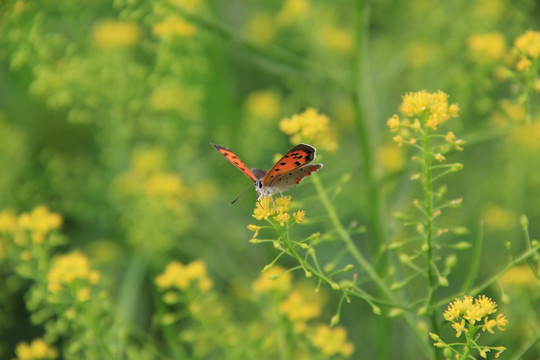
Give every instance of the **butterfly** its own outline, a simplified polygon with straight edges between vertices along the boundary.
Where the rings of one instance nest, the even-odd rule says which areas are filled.
[[[211,143],[212,146],[237,168],[250,178],[253,182],[258,194],[257,202],[264,196],[270,196],[279,192],[283,197],[282,193],[297,184],[305,177],[322,168],[324,164],[308,164],[316,158],[316,149],[310,145],[306,144],[298,144],[290,150],[268,171],[254,168],[250,169],[244,164],[234,152],[227,148]],[[238,200],[239,196],[230,204],[234,204]]]

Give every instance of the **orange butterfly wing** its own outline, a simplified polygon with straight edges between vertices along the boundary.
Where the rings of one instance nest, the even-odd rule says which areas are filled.
[[[294,147],[288,152],[268,171],[263,179],[263,186],[272,186],[283,182],[284,176],[291,177],[292,175],[291,181],[288,178],[286,182],[289,187],[298,183],[306,176],[321,168],[323,164],[316,164],[308,166],[304,166],[314,160],[316,155],[316,149],[310,145],[304,144],[299,144]]]
[[[257,182],[257,179],[247,166],[240,160],[236,154],[229,149],[212,143],[210,144],[237,168],[250,178],[253,182]]]

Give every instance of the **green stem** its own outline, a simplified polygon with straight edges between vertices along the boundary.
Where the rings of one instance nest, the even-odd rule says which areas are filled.
[[[364,58],[366,51],[367,28],[369,23],[368,19],[369,7],[369,1],[357,1],[355,9],[356,13],[355,35],[355,39],[357,46],[353,59],[352,73],[353,85],[352,100],[354,111],[354,118],[360,151],[359,155],[362,160],[363,172],[367,186],[366,186],[364,195],[367,200],[369,212],[368,212],[370,228],[373,238],[373,243],[377,249],[384,244],[384,234],[381,217],[381,195],[380,191],[379,180],[376,175],[374,157],[374,147],[373,142],[374,134],[369,130],[367,112],[363,100],[367,92],[364,88],[367,76],[366,65]]]
[[[433,210],[431,162],[432,162],[430,146],[430,127],[425,128],[423,143],[424,165],[424,173],[425,211],[425,232],[426,246],[428,285],[428,294],[425,307],[431,322],[432,330],[435,333],[439,334],[439,327],[436,315],[433,307],[435,288],[436,290],[436,275],[434,271],[435,266],[433,256]],[[440,357],[440,351],[435,350],[436,359]]]

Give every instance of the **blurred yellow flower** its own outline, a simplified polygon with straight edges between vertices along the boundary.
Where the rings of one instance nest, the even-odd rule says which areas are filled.
[[[48,233],[61,227],[63,220],[61,216],[57,213],[50,212],[48,208],[44,206],[38,206],[29,213],[24,213],[19,216],[18,221],[18,226],[22,229],[30,231],[32,240],[35,243],[42,243]]]
[[[293,290],[288,296],[280,305],[280,312],[294,323],[294,326],[297,331],[305,331],[307,326],[306,322],[311,319],[317,317],[321,311],[321,307],[320,303],[316,302],[313,295],[309,296],[298,290]]]
[[[320,38],[322,42],[326,46],[331,49],[343,54],[347,54],[351,52],[354,44],[351,35],[351,33],[339,28],[333,27],[324,27],[320,32]]]
[[[40,338],[34,340],[29,344],[25,342],[18,344],[15,351],[17,358],[14,360],[46,360],[55,359],[59,356],[57,350],[42,339]]]
[[[268,270],[262,273],[252,284],[252,289],[255,294],[262,294],[274,291],[277,291],[281,293],[286,293],[290,290],[292,282],[292,275],[283,268],[279,266],[274,266]]]
[[[273,91],[256,91],[249,94],[246,100],[246,107],[247,111],[251,116],[263,119],[273,119],[278,116],[280,111],[281,101],[277,93]]]
[[[206,265],[202,260],[197,260],[185,265],[177,261],[173,261],[169,263],[163,273],[158,275],[155,280],[157,285],[161,290],[165,290],[171,287],[175,287],[181,290],[186,290],[194,281],[202,293],[209,291],[212,288],[213,284],[210,278],[207,277]]]
[[[320,349],[324,355],[331,356],[339,354],[345,357],[350,356],[354,350],[353,344],[347,341],[347,332],[344,327],[339,326],[331,328],[327,325],[319,325],[316,329],[314,334],[310,337],[313,345]]]
[[[113,49],[131,47],[139,42],[142,34],[141,29],[137,23],[114,20],[104,20],[93,26],[91,37],[92,37],[92,41],[95,47],[103,49]]]
[[[379,150],[378,154],[380,162],[382,166],[386,172],[395,172],[403,168],[405,164],[405,154],[403,148],[390,145],[383,145]]]
[[[506,51],[506,45],[505,40],[502,34],[498,32],[492,32],[490,33],[478,34],[472,35],[468,38],[467,43],[469,50],[476,61],[480,63],[486,63],[500,60]]]
[[[500,284],[504,287],[529,287],[531,290],[540,291],[539,283],[534,274],[529,266],[525,265],[518,265],[511,268],[499,277]]]
[[[490,204],[485,206],[482,212],[482,217],[487,227],[492,229],[499,230],[508,230],[514,227],[517,222],[517,218],[516,214],[495,204]]]
[[[333,130],[330,126],[330,120],[326,115],[320,114],[313,108],[309,108],[300,114],[296,114],[289,118],[282,119],[279,124],[279,127],[282,132],[290,136],[291,143],[296,144],[304,142],[310,143],[315,146],[330,152],[335,152],[337,149],[337,142],[335,134]]]
[[[9,210],[4,210],[0,212],[0,233],[14,233],[17,228],[17,223],[18,223],[16,214],[13,211]]]
[[[273,42],[275,38],[277,33],[275,23],[274,16],[268,13],[264,12],[258,12],[249,20],[246,26],[246,32],[252,41],[259,45],[267,45]]]
[[[171,15],[166,18],[161,22],[154,25],[152,29],[152,34],[158,37],[172,36],[187,37],[191,37],[196,34],[197,28],[192,24],[187,22],[183,19],[177,16]]]
[[[63,285],[69,286],[74,282],[78,280],[85,280],[91,284],[95,284],[99,282],[100,276],[99,272],[91,270],[88,258],[83,254],[77,251],[64,255],[58,256],[54,259],[52,267],[47,275],[48,281],[48,288],[50,292],[57,293],[61,291]]]
[[[165,164],[166,157],[165,150],[160,147],[152,147],[154,148],[135,149],[132,156],[131,162],[131,166],[134,171],[139,175],[144,176],[157,172],[163,168]]]
[[[528,30],[530,31],[527,31],[516,39],[514,45],[520,52],[530,58],[535,59],[540,55],[540,32]]]
[[[285,0],[283,7],[277,15],[277,21],[280,25],[285,26],[289,26],[297,20],[305,17],[311,7],[310,0]]]

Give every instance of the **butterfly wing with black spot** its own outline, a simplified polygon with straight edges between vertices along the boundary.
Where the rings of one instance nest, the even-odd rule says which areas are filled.
[[[288,152],[268,171],[263,179],[263,186],[274,187],[279,189],[279,191],[284,191],[298,183],[305,177],[322,168],[322,164],[318,164],[306,165],[315,159],[316,155],[316,149],[310,145],[304,144],[297,145]]]
[[[242,162],[234,152],[227,148],[211,143],[212,146],[237,168],[250,178],[253,182],[257,182],[257,179],[247,166]]]

